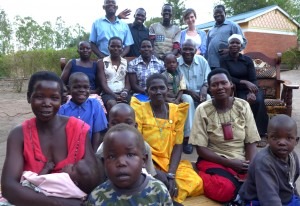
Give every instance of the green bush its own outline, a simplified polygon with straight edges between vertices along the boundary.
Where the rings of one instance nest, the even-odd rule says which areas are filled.
[[[291,49],[283,53],[282,58],[282,63],[287,65],[288,69],[295,69],[299,68],[300,64],[300,51],[298,49],[294,48],[295,49]]]
[[[57,51],[53,49],[42,50],[24,51],[19,51],[15,53],[7,55],[0,56],[0,77],[13,78],[28,78],[32,74],[37,71],[43,70],[47,70],[56,72],[59,76],[61,72],[59,59],[62,57],[69,59],[78,57],[76,46],[72,48]]]

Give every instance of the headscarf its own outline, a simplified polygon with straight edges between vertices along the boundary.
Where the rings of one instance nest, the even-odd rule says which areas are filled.
[[[244,42],[242,36],[239,34],[233,34],[228,38],[228,42],[229,44],[231,40],[234,39],[238,39],[242,45]]]

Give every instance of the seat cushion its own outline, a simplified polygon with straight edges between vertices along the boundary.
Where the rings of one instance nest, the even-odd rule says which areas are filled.
[[[264,101],[266,106],[285,106],[285,102],[280,99],[265,99]]]

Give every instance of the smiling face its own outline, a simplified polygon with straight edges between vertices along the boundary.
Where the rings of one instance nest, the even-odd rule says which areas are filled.
[[[181,50],[181,53],[185,63],[189,64],[194,61],[193,60],[193,59],[196,52],[196,49],[194,43],[193,44],[192,40],[188,40],[184,42]]]
[[[297,127],[293,124],[286,122],[277,123],[269,125],[268,130],[268,140],[269,146],[273,154],[283,161],[287,160],[289,154],[291,153],[298,142],[297,131]]]
[[[78,50],[77,50],[79,54],[81,59],[85,60],[90,58],[92,52],[90,43],[88,42],[80,42],[78,46]]]
[[[111,57],[119,57],[121,55],[122,51],[122,42],[118,39],[114,39],[112,40],[111,40],[108,46],[108,49],[110,53]]]
[[[190,26],[194,26],[195,25],[196,17],[194,13],[192,12],[188,14],[187,14],[184,19],[185,23],[190,27]]]
[[[145,23],[146,18],[146,14],[145,10],[141,9],[138,9],[135,14],[134,17],[135,21],[134,19],[134,24],[141,25],[143,25],[144,21]]]
[[[104,164],[107,176],[111,180],[113,184],[119,188],[126,189],[131,189],[137,187],[141,176],[142,167],[144,166],[146,158],[142,151],[141,145],[139,143],[137,136],[134,132],[127,130],[122,131],[115,131],[111,132],[108,136],[105,136],[104,145]]]
[[[229,48],[229,52],[233,54],[238,53],[239,53],[242,45],[241,44],[240,40],[236,38],[234,38],[230,40],[228,47]]]
[[[90,91],[90,86],[88,77],[85,75],[77,75],[73,78],[69,78],[71,79],[69,85],[70,83],[70,93],[72,97],[71,101],[78,105],[80,105],[85,102],[88,97],[89,97]]]
[[[225,11],[224,13],[223,9],[219,8],[215,8],[217,9],[214,9],[213,14],[213,16],[216,22],[216,24],[220,25],[221,24],[225,21]]]
[[[54,81],[42,80],[41,81],[37,81],[34,86],[34,89],[29,99],[29,102],[31,105],[32,110],[38,120],[43,121],[48,121],[54,118],[60,107],[61,101],[61,89],[58,83]]]
[[[107,16],[113,16],[115,15],[118,8],[118,6],[116,4],[116,0],[105,0],[104,3],[103,8],[105,11]]]
[[[219,73],[214,75],[212,75],[210,80],[209,89],[216,100],[220,100],[228,98],[231,94],[233,85],[232,84],[224,73]]]

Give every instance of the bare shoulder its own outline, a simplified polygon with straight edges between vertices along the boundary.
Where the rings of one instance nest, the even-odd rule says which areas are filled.
[[[11,139],[13,139],[12,141],[22,141],[23,143],[23,129],[21,124],[19,125],[18,125],[10,131],[9,136],[8,134],[8,139],[6,140],[11,141]]]

